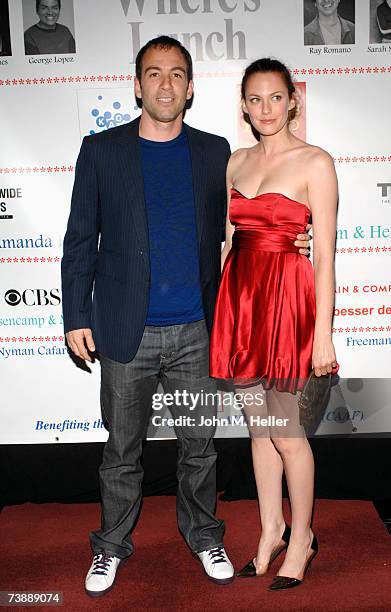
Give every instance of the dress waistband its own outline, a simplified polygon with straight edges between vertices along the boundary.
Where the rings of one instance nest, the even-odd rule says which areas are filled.
[[[233,237],[233,248],[245,249],[269,252],[284,252],[299,253],[299,247],[294,246],[294,242],[296,239],[296,234],[290,232],[283,233],[282,229],[264,228],[266,229],[248,230],[235,230]]]

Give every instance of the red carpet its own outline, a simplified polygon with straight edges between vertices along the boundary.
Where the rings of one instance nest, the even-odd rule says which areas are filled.
[[[376,611],[391,609],[391,577],[390,566],[391,540],[370,502],[321,500],[316,503],[314,530],[318,536],[320,551],[301,586],[286,592],[269,593],[265,588],[282,561],[277,559],[266,578],[238,580],[227,586],[216,586],[207,580],[200,565],[191,555],[177,531],[175,513],[175,498],[171,497],[146,498],[138,525],[133,535],[137,551],[120,570],[114,590],[102,598],[94,600],[86,596],[83,589],[84,576],[91,562],[91,557],[87,538],[88,532],[99,525],[99,505],[67,505],[53,504],[6,507],[0,515],[1,561],[0,590],[63,591],[65,610],[160,611],[168,610],[221,612],[226,611],[355,611],[359,610]],[[256,504],[253,500],[218,504],[218,516],[226,521],[226,548],[237,570],[254,555],[259,535]]]

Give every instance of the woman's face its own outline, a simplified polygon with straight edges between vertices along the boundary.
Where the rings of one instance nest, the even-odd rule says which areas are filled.
[[[295,107],[295,102],[294,98],[289,98],[288,89],[283,76],[277,72],[267,72],[265,73],[256,73],[250,76],[247,82],[245,92],[245,98],[242,102],[244,112],[248,114],[252,125],[259,132],[261,136],[269,136],[277,133],[287,124],[289,111]]]
[[[41,0],[39,6],[37,13],[42,24],[50,28],[55,26],[58,20],[60,12],[59,4],[57,0]]]

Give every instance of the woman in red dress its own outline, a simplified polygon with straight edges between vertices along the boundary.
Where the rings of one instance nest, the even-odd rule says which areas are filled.
[[[229,203],[226,227],[226,242],[222,254],[223,273],[216,306],[211,342],[211,376],[232,381],[254,399],[244,407],[252,441],[252,452],[259,502],[262,531],[256,557],[237,575],[244,576],[262,576],[279,553],[286,549],[285,558],[269,589],[274,590],[285,589],[301,584],[306,570],[318,549],[316,537],[311,529],[313,501],[314,466],[312,451],[299,420],[298,397],[312,369],[317,376],[330,373],[337,364],[331,333],[335,281],[334,261],[338,189],[333,161],[328,153],[297,138],[290,131],[289,124],[296,112],[295,88],[287,67],[276,60],[265,58],[254,62],[246,69],[242,82],[242,109],[260,138],[255,147],[237,150],[231,157],[227,171],[227,184]],[[312,218],[314,245],[314,265],[293,246],[297,235],[303,232]],[[282,477],[284,471],[287,480],[292,516],[291,528],[285,524],[282,507]],[[269,417],[266,427],[259,417]]]

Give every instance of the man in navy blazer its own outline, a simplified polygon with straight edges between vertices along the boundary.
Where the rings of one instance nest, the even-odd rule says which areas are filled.
[[[64,324],[68,344],[75,355],[88,361],[96,349],[101,361],[101,409],[110,432],[100,469],[102,508],[101,528],[90,535],[94,557],[85,582],[87,594],[101,596],[113,587],[118,565],[134,552],[130,535],[140,508],[143,471],[140,461],[142,446],[152,409],[152,398],[160,381],[165,391],[177,398],[169,408],[176,422],[175,430],[178,440],[178,467],[177,516],[179,529],[190,548],[199,558],[207,575],[214,583],[227,584],[233,580],[234,571],[223,546],[224,523],[214,516],[216,496],[216,454],[213,443],[215,425],[207,426],[204,421],[216,415],[216,401],[198,402],[196,410],[190,411],[184,395],[191,393],[197,398],[216,396],[216,384],[209,376],[209,337],[220,274],[220,257],[226,210],[225,172],[230,152],[228,142],[223,138],[196,130],[183,123],[183,110],[193,94],[192,61],[186,49],[176,40],[163,36],[148,42],[140,51],[136,60],[135,93],[142,102],[142,116],[129,124],[84,138],[78,159],[62,264],[62,281]],[[156,522],[158,528],[159,516],[157,507]]]
[[[143,334],[147,316],[151,285],[150,243],[139,137],[142,119],[138,118],[128,124],[84,138],[77,163],[68,228],[64,241],[64,253],[62,264],[63,312],[66,332],[82,329],[93,329],[96,349],[102,354],[115,361],[127,363],[135,357]],[[181,124],[189,147],[193,182],[196,234],[202,302],[207,328],[211,328],[215,301],[220,277],[221,242],[223,238],[226,209],[225,169],[231,152],[227,140]],[[81,345],[80,356],[88,360],[88,352]],[[180,241],[185,237],[178,232]],[[92,338],[87,331],[85,338]],[[162,292],[162,300],[168,296]],[[147,113],[143,105],[143,116]]]

